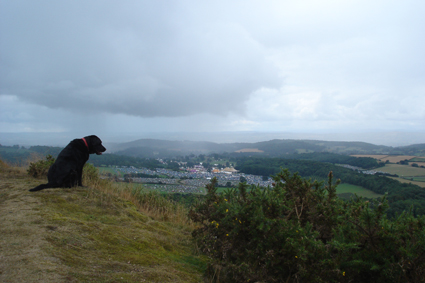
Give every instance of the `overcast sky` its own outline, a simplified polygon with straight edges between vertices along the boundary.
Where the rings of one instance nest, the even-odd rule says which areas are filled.
[[[15,132],[71,132],[83,135],[94,134],[109,136],[131,133],[135,136],[150,132],[180,132],[251,131],[272,132],[331,133],[387,131],[425,132],[425,1],[358,0],[330,1],[314,0],[280,1],[204,1],[78,0],[68,1],[0,0],[0,133]]]

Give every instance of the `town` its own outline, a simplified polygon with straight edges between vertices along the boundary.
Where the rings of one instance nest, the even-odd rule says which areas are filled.
[[[272,179],[268,177],[239,173],[234,168],[214,169],[209,172],[201,165],[196,165],[192,168],[181,167],[179,172],[170,169],[158,168],[152,170],[145,168],[137,168],[133,166],[125,167],[116,167],[116,170],[122,173],[125,177],[118,178],[119,181],[131,182],[144,184],[147,188],[161,192],[176,193],[205,193],[204,189],[207,184],[211,182],[211,179],[215,177],[219,187],[237,187],[240,182],[245,182],[249,185],[256,185],[264,187],[272,186]],[[143,177],[138,177],[137,174],[145,176]],[[153,177],[146,177],[149,175]]]

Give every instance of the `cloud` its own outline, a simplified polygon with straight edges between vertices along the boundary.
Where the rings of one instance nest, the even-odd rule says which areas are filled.
[[[0,131],[59,131],[76,130],[93,131],[102,128],[109,132],[161,130],[168,131],[241,130],[276,131],[337,131],[375,129],[424,131],[425,115],[425,52],[425,39],[422,35],[425,19],[422,15],[425,5],[422,1],[336,1],[332,0],[274,1],[204,1],[182,0],[169,2],[128,0],[124,1],[100,0],[86,1],[0,1],[0,97],[7,107],[1,115]]]
[[[50,2],[38,3],[28,1],[23,10],[18,4],[8,3],[15,12],[6,21],[15,28],[5,33],[1,59],[7,63],[2,72],[2,93],[15,95],[21,99],[54,109],[67,109],[79,112],[98,112],[121,113],[143,117],[169,117],[184,116],[200,113],[213,113],[224,115],[233,112],[243,113],[243,103],[253,91],[264,86],[276,86],[280,84],[277,68],[267,59],[263,46],[250,36],[244,28],[236,23],[215,21],[209,22],[190,15],[178,15],[185,7],[163,7],[136,1],[125,2],[125,6],[116,2],[92,2],[81,7],[82,2]]]

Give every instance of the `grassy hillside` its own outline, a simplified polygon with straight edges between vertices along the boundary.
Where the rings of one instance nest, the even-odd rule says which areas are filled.
[[[28,189],[46,181],[27,177],[23,168],[12,168],[0,162],[0,218],[2,222],[0,226],[0,282],[201,282],[205,263],[205,259],[198,255],[191,240],[192,225],[186,217],[186,211],[182,208],[159,198],[154,194],[145,193],[89,176],[82,182],[88,186],[69,189],[48,189],[35,193],[28,193]]]

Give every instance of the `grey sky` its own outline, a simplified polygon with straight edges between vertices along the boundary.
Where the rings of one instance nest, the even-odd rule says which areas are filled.
[[[0,0],[0,132],[73,132],[104,135],[127,132],[136,133],[166,131],[227,131],[344,132],[396,131],[425,132],[425,1],[158,1],[54,1],[12,1]]]

